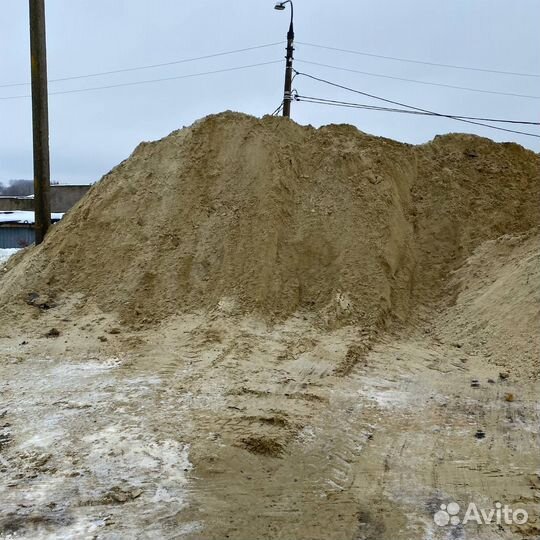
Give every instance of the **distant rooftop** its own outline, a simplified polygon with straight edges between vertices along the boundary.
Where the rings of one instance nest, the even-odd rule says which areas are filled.
[[[0,211],[0,223],[35,224],[35,217],[33,211]],[[51,221],[59,221],[65,215],[62,213],[51,213]]]

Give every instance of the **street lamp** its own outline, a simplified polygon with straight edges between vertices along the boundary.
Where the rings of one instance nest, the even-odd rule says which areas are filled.
[[[290,4],[291,10],[291,16],[289,29],[287,35],[286,63],[284,93],[283,106],[283,116],[290,118],[290,114],[292,98],[293,61],[294,43],[294,29],[293,25],[294,9],[292,0],[279,1],[275,6],[275,10],[282,11],[286,9],[286,4]]]

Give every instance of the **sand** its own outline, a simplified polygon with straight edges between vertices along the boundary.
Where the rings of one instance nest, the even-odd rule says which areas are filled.
[[[540,156],[518,146],[462,134],[444,135],[425,145],[412,146],[364,134],[350,126],[303,127],[281,118],[255,118],[231,112],[210,116],[161,140],[139,145],[130,157],[102,178],[50,233],[43,245],[16,253],[0,271],[0,371],[4,404],[0,476],[0,532],[36,538],[95,537],[371,540],[533,538],[539,533],[538,424],[539,222]],[[433,513],[452,500],[465,507],[471,500],[489,509],[498,501],[526,508],[532,517],[528,524],[441,529],[433,523]]]
[[[329,126],[317,130],[266,116],[263,120],[239,114],[227,113],[206,118],[159,141],[140,144],[130,157],[106,175],[51,233],[44,245],[29,251],[0,282],[0,303],[22,302],[30,291],[53,298],[60,307],[63,296],[79,292],[104,311],[117,313],[124,322],[160,322],[170,315],[196,309],[220,309],[236,313],[254,312],[279,321],[301,310],[314,311],[329,325],[353,321],[365,327],[379,327],[394,318],[406,319],[415,300],[430,301],[443,290],[446,278],[483,241],[508,233],[524,232],[538,224],[539,156],[514,144],[499,144],[473,136],[449,135],[417,148],[364,134],[349,126]]]

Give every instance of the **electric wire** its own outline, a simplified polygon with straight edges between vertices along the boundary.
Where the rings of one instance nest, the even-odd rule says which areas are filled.
[[[283,108],[284,104],[284,101],[282,101],[278,107],[271,113],[271,116],[276,116],[280,113]]]
[[[196,57],[168,62],[134,67],[80,75],[53,79],[49,79],[48,82],[51,83],[88,78],[114,74],[143,70],[180,64],[213,58],[249,51],[271,47],[284,43],[280,41],[272,43],[255,46],[239,49],[222,52]],[[22,83],[1,84],[0,88],[14,87],[19,86],[29,86],[31,82],[26,82]]]
[[[426,113],[431,113],[461,122],[507,132],[540,138],[540,135],[530,133],[516,130],[513,130],[479,122],[456,117],[443,115],[429,110],[413,106],[384,98],[345,86],[311,75],[295,70],[298,76],[303,76],[322,83],[361,95],[402,107]]]
[[[363,71],[335,66],[317,62],[295,59],[296,62],[348,72],[370,76],[389,79],[396,80],[425,85],[442,87],[460,90],[499,95],[524,98],[529,99],[540,99],[540,96],[528,95],[490,90],[446,84],[399,77],[370,72]]]
[[[355,103],[301,95],[297,94],[294,100],[315,103],[326,104],[345,107],[381,111],[412,114],[416,115],[431,116],[458,119],[485,121],[500,123],[518,124],[540,126],[540,122],[523,121],[503,119],[499,119],[446,114],[431,112],[424,112],[412,110],[391,108],[372,105]]]
[[[517,72],[465,66],[432,62],[402,58],[371,53],[321,45],[299,41],[295,43],[305,46],[352,54],[389,60],[411,63],[462,70],[475,71],[489,73],[526,77],[531,77],[540,78],[540,74]]]
[[[107,89],[140,85],[159,82],[191,78],[227,72],[235,71],[274,64],[282,63],[284,60],[274,60],[276,61],[265,62],[216,70],[185,75],[132,82],[122,83],[111,85],[102,86],[62,91],[56,91],[47,93],[49,96],[54,95],[78,93]],[[9,100],[27,98],[31,98],[30,94],[24,95],[0,97],[0,100]]]

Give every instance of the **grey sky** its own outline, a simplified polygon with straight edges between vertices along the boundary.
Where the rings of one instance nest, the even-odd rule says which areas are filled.
[[[50,79],[172,61],[285,40],[289,12],[273,11],[273,0],[236,1],[200,0],[46,0],[49,75]],[[295,28],[298,41],[406,58],[517,72],[540,73],[540,41],[538,33],[539,0],[438,0],[380,0],[376,2],[341,0],[295,0]],[[51,167],[53,180],[64,182],[93,182],[126,157],[140,141],[156,139],[203,116],[229,109],[260,115],[272,112],[282,100],[283,65],[275,64],[238,71],[129,87],[50,96]],[[540,100],[487,94],[429,86],[339,71],[297,62],[296,69],[393,100],[445,113],[539,121]],[[303,124],[352,123],[367,132],[413,143],[422,143],[444,132],[473,132],[500,141],[515,141],[539,152],[540,139],[494,131],[448,120],[293,103],[293,119]],[[540,79],[457,70],[378,59],[297,45],[295,58],[369,72],[452,85],[540,96]],[[31,102],[25,98],[12,100],[0,99],[0,181],[32,177]],[[50,84],[50,92],[183,75],[282,59],[285,48],[278,46],[185,64]],[[28,0],[1,0],[0,11],[0,85],[29,81]],[[372,104],[369,99],[299,77],[294,86],[305,95]],[[28,86],[0,88],[0,98],[30,93]],[[514,126],[519,129],[540,134],[538,126]]]

